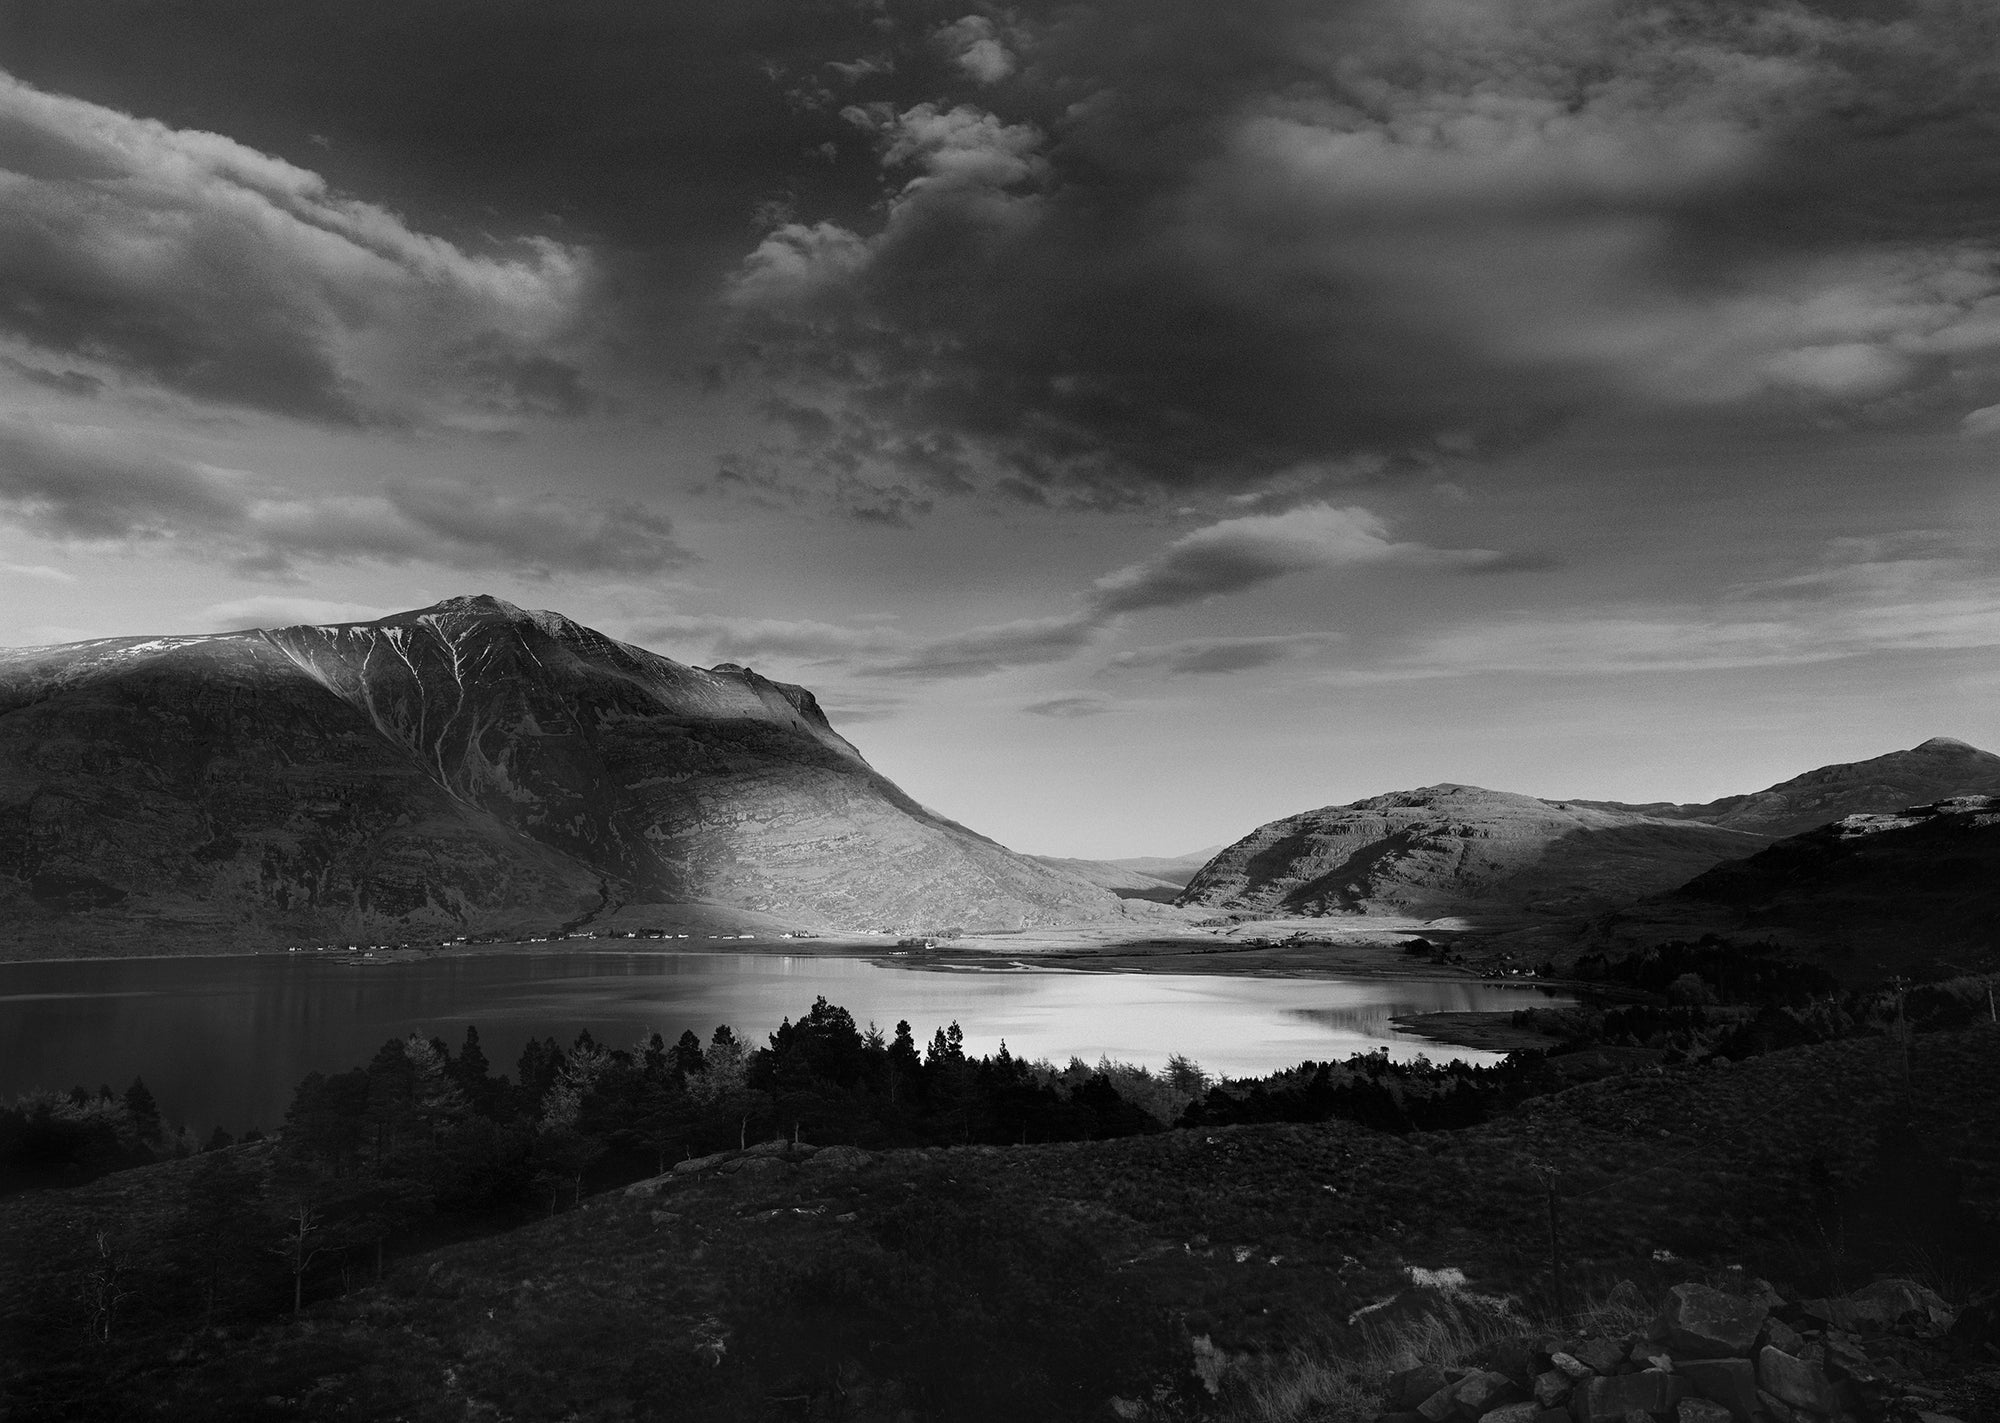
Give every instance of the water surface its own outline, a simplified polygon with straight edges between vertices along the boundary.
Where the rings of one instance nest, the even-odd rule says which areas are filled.
[[[820,994],[888,1031],[907,1018],[922,1045],[938,1027],[956,1019],[974,1055],[1006,1045],[1019,1056],[1095,1061],[1101,1056],[1158,1067],[1174,1052],[1186,1054],[1212,1073],[1247,1075],[1384,1047],[1393,1055],[1495,1061],[1499,1054],[1435,1045],[1393,1027],[1390,1017],[1417,1012],[1506,1010],[1555,999],[1541,989],[1463,981],[1303,979],[1214,974],[1096,973],[1038,969],[980,972],[923,970],[852,957],[655,951],[551,950],[370,961],[319,954],[0,964],[0,1100],[36,1087],[124,1086],[142,1074],[168,1117],[201,1131],[279,1125],[296,1082],[309,1071],[339,1071],[365,1063],[386,1039],[417,1031],[459,1044],[467,1024],[477,1024],[494,1071],[511,1073],[524,1041],[551,1035],[566,1044],[584,1027],[608,1045],[630,1044],[654,1029],[672,1039],[690,1027],[705,1040],[721,1022],[757,1045],[784,1018],[801,1016]]]

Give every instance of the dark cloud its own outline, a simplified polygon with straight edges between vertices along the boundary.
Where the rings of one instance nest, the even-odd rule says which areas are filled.
[[[221,554],[245,572],[286,573],[296,561],[432,562],[479,571],[656,574],[691,562],[666,517],[641,506],[511,494],[456,481],[392,482],[376,495],[303,495],[244,475],[158,454],[136,452],[98,435],[20,422],[0,422],[0,519],[52,540],[122,543],[170,541]]]
[[[978,18],[936,32],[961,72],[917,101],[885,97],[844,111],[872,140],[891,194],[881,216],[862,223],[802,203],[744,262],[733,295],[762,369],[896,430],[959,436],[1009,492],[1086,490],[1117,507],[1165,486],[1243,488],[1307,463],[1490,455],[1538,437],[1574,411],[1639,400],[1698,406],[1763,401],[1773,416],[1918,418],[2000,384],[2000,336],[1983,313],[2000,297],[2000,163],[1991,116],[2000,106],[2000,71],[1958,32],[1993,28],[1962,5],[1917,6],[1880,19],[1801,6],[1580,6],[1560,0],[1516,0],[1501,6],[1395,6],[1252,0],[1225,13],[1190,0],[1102,0],[1092,5],[1014,9],[1008,35]]]

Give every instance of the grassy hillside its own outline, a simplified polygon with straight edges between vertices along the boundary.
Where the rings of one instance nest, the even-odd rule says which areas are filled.
[[[1877,1036],[1773,1053],[1741,1063],[1657,1068],[1530,1100],[1508,1115],[1465,1130],[1393,1135],[1346,1123],[1193,1129],[1103,1142],[877,1152],[858,1165],[754,1156],[755,1168],[672,1176],[654,1192],[611,1194],[519,1229],[393,1261],[378,1285],[362,1259],[349,1292],[284,1316],[285,1299],[222,1321],[158,1309],[143,1243],[161,1220],[184,1212],[202,1158],[0,1202],[0,1257],[30,1264],[0,1309],[10,1418],[847,1419],[1104,1417],[1111,1397],[1145,1401],[1153,1416],[1202,1416],[1231,1405],[1231,1379],[1298,1345],[1365,1351],[1379,1323],[1432,1302],[1409,1270],[1463,1270],[1473,1291],[1556,1308],[1548,1257],[1548,1181],[1556,1185],[1569,1303],[1619,1277],[1650,1287],[1739,1264],[1806,1294],[1854,1286],[1881,1269],[1918,1276],[1955,1298],[1993,1280],[2000,1211],[2000,1027],[1982,1025],[1898,1041]],[[91,1338],[108,1279],[127,1290],[109,1340]]]

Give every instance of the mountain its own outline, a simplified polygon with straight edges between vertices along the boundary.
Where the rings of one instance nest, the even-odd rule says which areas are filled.
[[[1776,837],[1794,836],[1851,815],[1888,813],[1905,806],[1929,804],[1960,795],[2000,793],[2000,756],[1952,738],[1936,737],[1913,748],[1858,762],[1827,766],[1751,794],[1727,797],[1707,804],[1633,804],[1577,801],[1571,803],[1638,813],[1660,818],[1690,820]]]
[[[1766,941],[1811,950],[1814,960],[1850,982],[1874,982],[1894,973],[1988,971],[2000,966],[2000,798],[1975,794],[1912,807],[1888,814],[1856,814],[1772,844],[1752,856],[1718,865],[1678,888],[1604,916],[1590,925],[1586,938],[1611,953],[1672,939],[1693,940],[1712,933],[1736,941]]]
[[[1382,913],[1434,917],[1468,912],[1563,914],[1587,912],[1676,886],[1717,863],[1761,848],[1765,837],[1737,830],[1448,783],[1310,811],[1266,824],[1214,857],[1189,883],[1177,903],[1251,911],[1270,916]]]
[[[77,952],[238,948],[302,940],[399,937],[672,919],[675,905],[823,930],[1036,924],[1116,917],[1122,909],[1106,891],[1017,854],[917,805],[830,727],[811,693],[728,663],[701,670],[611,639],[559,615],[474,596],[371,622],[0,650],[0,948]]]

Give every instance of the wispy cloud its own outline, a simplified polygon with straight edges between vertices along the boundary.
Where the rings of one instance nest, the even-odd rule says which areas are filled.
[[[1513,673],[1559,676],[1599,676],[1662,672],[1695,672],[1827,662],[1873,654],[2000,647],[2000,581],[1988,556],[1909,556],[1913,550],[1951,536],[1922,532],[1886,540],[1839,540],[1828,546],[1820,566],[1784,577],[1741,585],[1706,603],[1640,604],[1564,613],[1527,613],[1475,619],[1426,635],[1328,674],[1330,681],[1360,683]]]
[[[372,495],[302,494],[253,475],[130,447],[130,442],[96,431],[0,419],[0,520],[46,538],[97,543],[171,542],[220,554],[241,569],[281,574],[297,561],[370,559],[393,563],[426,561],[475,570],[656,573],[691,562],[664,515],[640,506],[516,494],[450,481],[396,481]]]
[[[267,595],[233,600],[211,604],[195,615],[195,624],[204,631],[231,631],[248,628],[270,628],[316,624],[322,625],[374,621],[399,610],[383,606],[347,601]]]
[[[1363,508],[1341,508],[1317,502],[1278,514],[1259,514],[1221,521],[1185,534],[1152,558],[1097,579],[1091,594],[1093,612],[1102,615],[1176,606],[1247,590],[1289,574],[1320,569],[1386,564],[1447,568],[1473,568],[1503,560],[1502,554],[1484,550],[1443,550],[1391,539],[1384,521]]]
[[[416,230],[386,208],[338,195],[319,175],[217,134],[183,129],[32,87],[0,72],[0,128],[9,138],[0,170],[0,332],[77,370],[51,370],[48,378],[86,391],[108,379],[160,388],[205,401],[344,425],[423,419],[432,403],[523,413],[577,414],[589,401],[563,351],[592,280],[590,261],[578,250],[535,238],[482,254]]]
[[[1263,668],[1312,655],[1342,641],[1338,633],[1307,633],[1286,635],[1192,638],[1118,653],[1109,659],[1104,670],[1113,672],[1141,669],[1162,669],[1171,675],[1223,675]]]
[[[1053,719],[1081,719],[1105,714],[1115,709],[1115,704],[1111,699],[1100,694],[1074,694],[1042,700],[1025,705],[1020,709],[1026,714]]]

